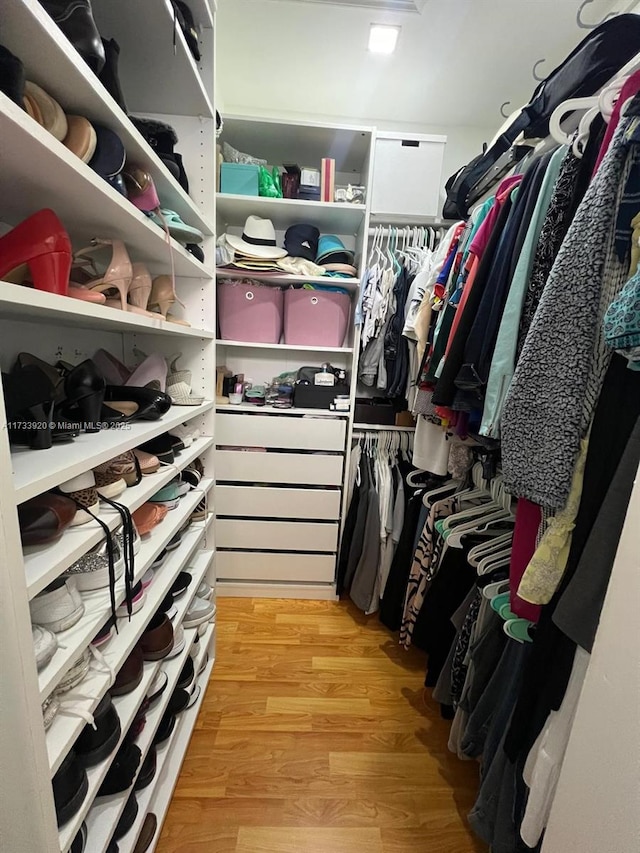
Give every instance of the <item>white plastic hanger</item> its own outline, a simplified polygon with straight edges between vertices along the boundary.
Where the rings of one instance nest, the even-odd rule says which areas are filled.
[[[511,543],[513,536],[511,532],[492,538],[471,548],[466,558],[471,566],[477,566],[479,561],[484,557],[497,550],[502,550],[505,545]]]

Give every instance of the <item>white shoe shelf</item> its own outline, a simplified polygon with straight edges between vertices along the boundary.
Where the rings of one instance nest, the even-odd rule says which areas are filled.
[[[63,223],[75,252],[96,238],[124,240],[132,262],[144,262],[153,276],[174,273],[178,303],[169,311],[187,325],[0,281],[0,367],[10,372],[20,351],[32,353],[48,362],[78,364],[103,347],[129,367],[143,360],[140,353],[159,353],[169,361],[181,352],[178,368],[191,371],[193,394],[205,397],[199,406],[173,406],[160,420],[136,422],[94,434],[81,433],[74,441],[38,451],[9,444],[7,428],[0,430],[0,562],[4,566],[0,614],[0,643],[4,690],[15,699],[0,729],[12,735],[0,739],[0,760],[5,767],[21,767],[0,783],[0,801],[11,822],[0,821],[4,849],[66,853],[84,820],[88,829],[87,852],[105,853],[130,791],[114,797],[94,799],[116,753],[88,771],[89,790],[80,810],[58,830],[50,782],[86,723],[74,710],[91,713],[111,686],[112,674],[121,667],[179,573],[188,569],[193,579],[186,594],[177,600],[174,628],[181,622],[200,583],[215,580],[213,492],[215,448],[215,270],[216,198],[214,62],[216,7],[214,0],[189,0],[198,31],[201,60],[196,62],[175,19],[171,0],[92,0],[91,7],[102,36],[120,43],[119,74],[128,112],[123,111],[37,0],[7,0],[2,9],[2,44],[23,62],[26,79],[39,85],[71,115],[79,115],[118,134],[125,148],[128,164],[142,168],[152,176],[161,203],[203,234],[204,263],[171,237],[5,95],[0,92],[0,236],[42,208],[51,207]],[[185,422],[199,429],[199,437],[167,464],[116,498],[133,512],[198,457],[204,464],[205,476],[142,542],[134,563],[136,583],[207,495],[208,508],[205,520],[193,522],[156,572],[140,611],[118,620],[118,631],[99,651],[104,660],[92,659],[89,672],[77,686],[58,697],[63,705],[45,732],[40,704],[60,683],[112,612],[108,588],[82,594],[85,611],[74,627],[56,636],[60,645],[49,664],[37,673],[30,626],[29,601],[104,538],[96,521],[68,529],[52,544],[22,549],[16,506]],[[113,698],[124,737],[160,667],[169,673],[168,688],[150,712],[138,741],[144,760],[198,630],[188,628],[184,650],[174,659],[145,664],[142,683],[128,695]],[[143,136],[131,116],[161,121],[174,127],[190,184],[187,193]],[[120,516],[103,502],[99,518],[113,531],[120,526]],[[140,794],[139,831],[157,779]],[[214,631],[212,625],[201,639],[201,654],[213,653]],[[183,722],[197,714],[199,702],[183,714],[175,732],[186,732]],[[116,606],[124,602],[124,578],[116,583]],[[8,420],[0,394],[0,421]],[[21,806],[31,798],[38,807],[26,810]]]

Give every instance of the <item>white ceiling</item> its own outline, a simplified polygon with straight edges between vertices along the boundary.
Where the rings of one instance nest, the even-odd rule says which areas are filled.
[[[509,113],[528,100],[536,84],[531,73],[535,62],[544,59],[539,72],[550,72],[587,33],[575,23],[580,0],[426,0],[421,15],[354,7],[346,0],[218,0],[218,92],[226,112],[332,117],[387,126],[417,125],[443,128],[468,127],[499,127],[501,104]],[[396,53],[391,56],[374,55],[366,50],[370,23],[398,23],[402,28]],[[584,12],[584,18],[595,23],[612,10],[628,8],[629,0],[591,0]]]

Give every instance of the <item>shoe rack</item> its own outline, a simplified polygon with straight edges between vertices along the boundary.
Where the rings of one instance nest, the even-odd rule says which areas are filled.
[[[128,161],[150,172],[162,204],[203,233],[204,263],[171,238],[0,91],[0,235],[46,206],[59,215],[76,251],[95,238],[123,239],[132,261],[144,262],[153,276],[175,272],[176,289],[187,326],[0,281],[0,364],[8,372],[20,351],[29,351],[52,364],[61,359],[76,365],[102,347],[127,364],[136,363],[136,350],[170,357],[181,351],[180,368],[191,370],[194,392],[205,396],[202,406],[172,407],[162,419],[79,436],[71,442],[40,451],[10,445],[6,428],[0,433],[0,656],[3,686],[0,702],[0,760],[5,771],[0,782],[2,847],[15,853],[67,853],[83,822],[87,830],[85,851],[106,852],[129,793],[94,799],[115,754],[88,770],[88,792],[75,816],[58,830],[50,781],[86,723],[72,712],[59,713],[48,731],[44,729],[41,706],[110,614],[108,589],[84,594],[85,616],[59,638],[60,645],[49,664],[37,672],[30,627],[29,601],[103,538],[96,522],[68,529],[54,544],[21,549],[17,505],[184,422],[198,426],[201,435],[177,457],[173,468],[161,468],[124,492],[119,500],[134,511],[198,456],[204,462],[205,477],[143,542],[135,560],[135,581],[140,579],[207,493],[210,511],[205,520],[193,523],[154,578],[144,605],[104,647],[105,662],[117,672],[180,572],[188,567],[193,579],[187,594],[178,600],[174,627],[181,622],[201,581],[215,584],[213,505],[215,382],[215,126],[214,86],[215,0],[190,0],[198,31],[202,60],[196,63],[174,18],[171,0],[91,0],[100,34],[120,43],[120,78],[129,113],[169,123],[176,130],[191,189],[188,195],[36,0],[7,0],[3,4],[0,43],[21,60],[27,76],[58,101],[66,113],[79,115],[116,132],[124,144]],[[173,735],[158,749],[157,772],[151,784],[139,792],[137,821],[118,843],[121,853],[134,849],[147,812],[155,813],[159,824],[149,850],[154,850],[215,658],[215,622],[199,636],[195,670],[202,668],[200,698],[179,716]],[[146,725],[137,742],[144,761],[172,692],[200,631],[189,627],[181,654],[169,660],[145,663],[142,681],[134,691],[114,699],[124,737],[161,665],[169,683],[159,702],[148,711]],[[93,711],[110,686],[110,673],[93,663],[88,676],[63,700]],[[99,517],[113,530],[119,525],[119,515],[102,505]],[[116,584],[116,604],[124,600],[123,580]],[[0,419],[8,421],[0,394]]]

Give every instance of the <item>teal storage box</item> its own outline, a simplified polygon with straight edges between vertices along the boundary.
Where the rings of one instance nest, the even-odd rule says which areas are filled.
[[[221,165],[220,190],[221,193],[255,196],[259,196],[259,166],[251,164],[223,163]]]

